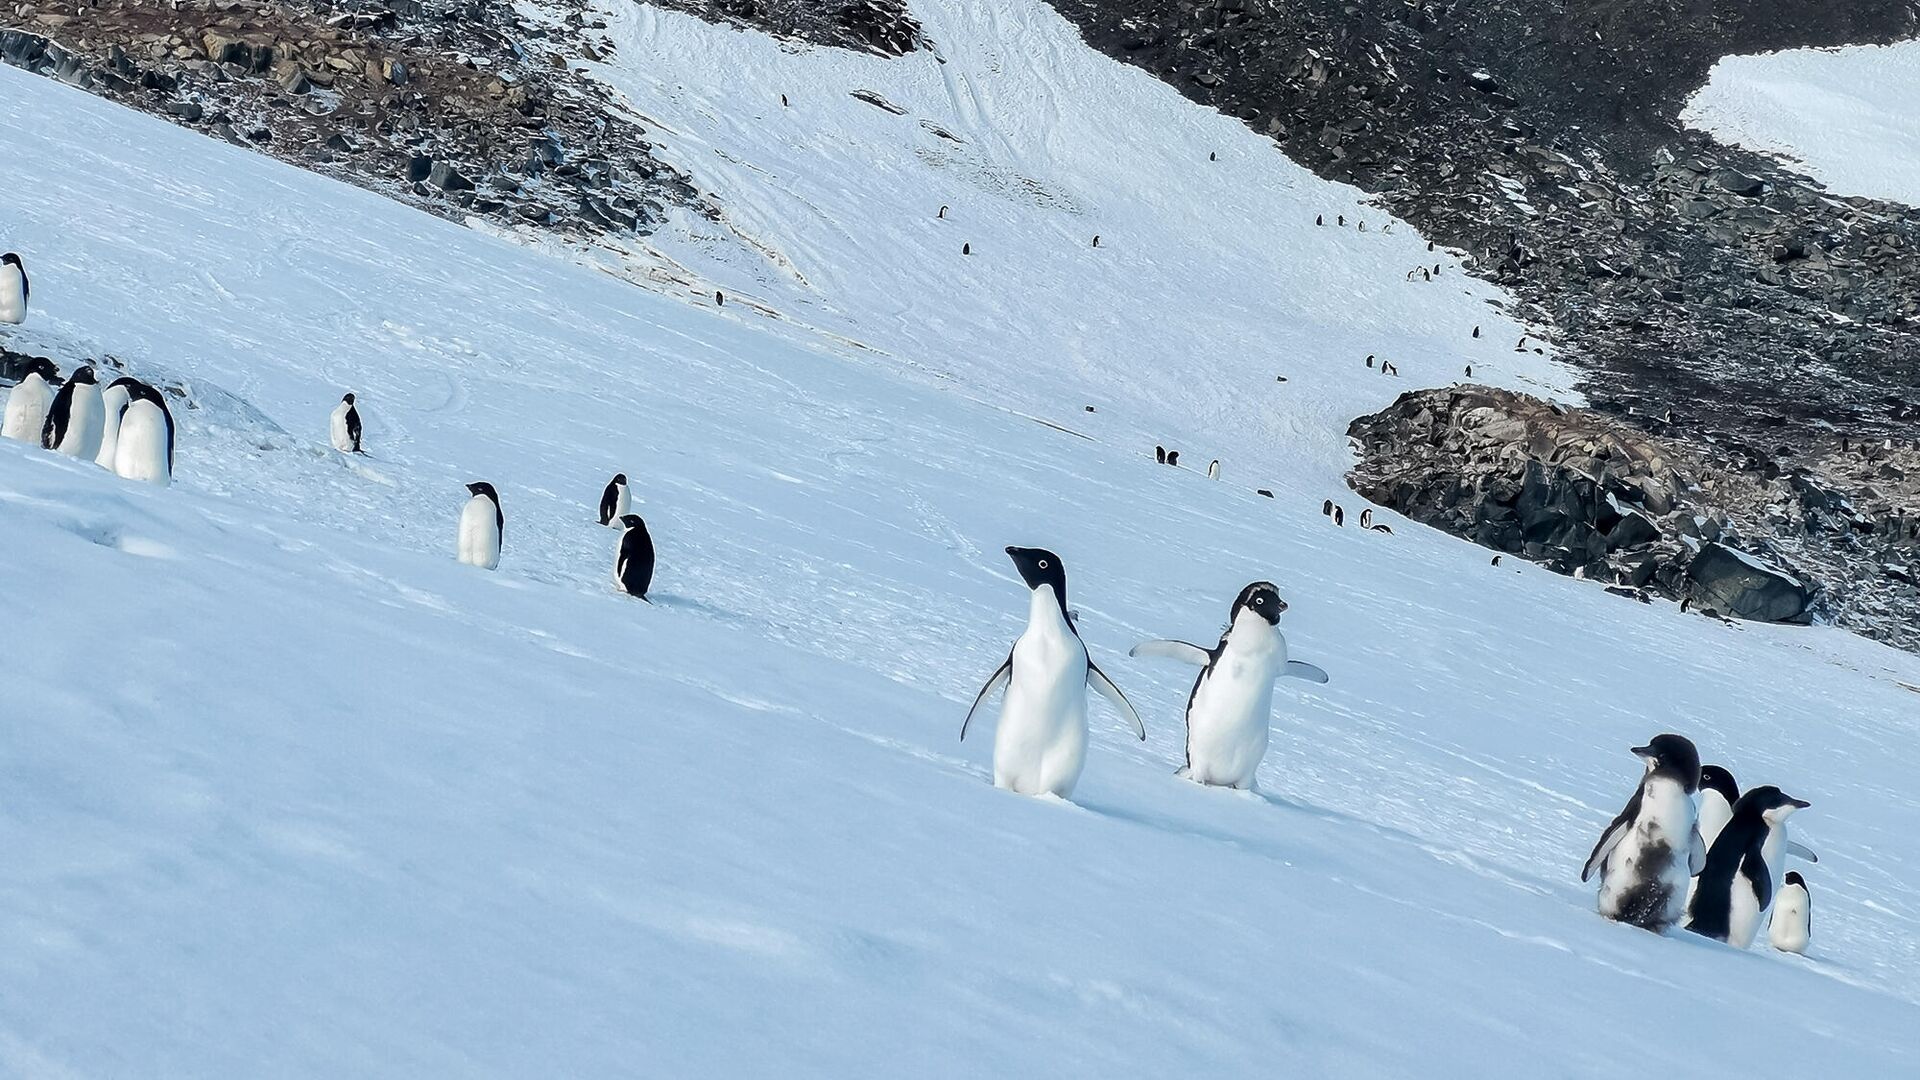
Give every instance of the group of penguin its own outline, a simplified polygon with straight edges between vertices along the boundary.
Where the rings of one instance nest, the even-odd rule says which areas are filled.
[[[646,601],[655,569],[655,549],[643,518],[629,512],[630,493],[625,473],[616,474],[603,491],[598,510],[598,524],[622,529],[616,553],[614,578],[617,589]],[[468,483],[469,499],[461,511],[456,538],[456,558],[462,563],[493,571],[499,564],[504,538],[504,514],[497,489],[487,481]],[[330,415],[329,430],[331,445],[341,453],[364,454],[363,425],[355,393],[346,393]]]
[[[1111,678],[1091,659],[1067,602],[1066,568],[1058,555],[1042,548],[1008,547],[1006,551],[1029,591],[1027,626],[976,696],[962,724],[960,738],[964,740],[978,711],[994,692],[1005,691],[994,739],[993,770],[995,786],[1022,794],[1069,797],[1083,770],[1088,742],[1087,691],[1089,687],[1111,703],[1142,741],[1146,736],[1143,721]],[[1274,683],[1283,676],[1327,683],[1328,674],[1314,665],[1291,659],[1278,622],[1287,605],[1272,582],[1258,581],[1244,587],[1230,607],[1228,627],[1212,649],[1175,639],[1142,642],[1129,655],[1191,664],[1200,667],[1186,706],[1186,761],[1177,774],[1201,784],[1250,790],[1268,745]]]
[[[1730,772],[1719,765],[1702,766],[1696,746],[1682,735],[1662,734],[1631,751],[1645,762],[1643,778],[1624,808],[1603,833],[1581,871],[1583,883],[1599,872],[1598,910],[1605,917],[1660,933],[1680,924],[1690,931],[1742,948],[1750,947],[1770,910],[1769,941],[1784,952],[1804,953],[1811,938],[1811,901],[1806,882],[1798,872],[1783,872],[1787,854],[1816,863],[1815,854],[1788,837],[1787,818],[1811,804],[1768,784],[1740,793]]]

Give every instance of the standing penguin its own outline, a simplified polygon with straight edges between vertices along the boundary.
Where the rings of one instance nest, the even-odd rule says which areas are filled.
[[[8,252],[0,256],[0,322],[17,325],[24,321],[30,292],[30,286],[21,257],[16,253]]]
[[[500,558],[504,529],[504,516],[500,508],[497,490],[488,482],[477,482],[466,485],[471,497],[462,512],[459,524],[457,554],[459,562],[491,570],[496,569]]]
[[[630,494],[625,473],[617,473],[604,489],[599,508],[600,525],[619,527],[623,524],[621,520],[627,515],[630,503]]]
[[[1005,695],[995,736],[994,768],[995,786],[1023,794],[1069,797],[1084,766],[1087,742],[1086,691],[1090,685],[1119,711],[1142,741],[1146,734],[1139,716],[1111,680],[1092,662],[1067,610],[1065,569],[1059,557],[1046,549],[1010,547],[1006,549],[1030,592],[1029,623],[1004,660],[979,691],[963,723],[960,736],[963,741],[975,713],[990,694],[1004,687]]]
[[[655,565],[655,549],[643,519],[639,515],[625,514],[617,520],[623,531],[616,558],[615,583],[622,591],[645,600],[652,581]]]
[[[127,380],[128,403],[122,413],[117,433],[114,471],[123,478],[145,481],[163,486],[170,485],[175,436],[173,419],[161,395],[153,386],[134,380]]]
[[[1785,795],[1779,788],[1769,785],[1752,789],[1740,797],[1729,820],[1708,855],[1696,891],[1687,909],[1687,929],[1743,949],[1750,946],[1775,895],[1773,866],[1783,856],[1781,826],[1787,817],[1811,804]]]
[[[345,453],[364,453],[362,442],[362,423],[357,408],[355,395],[350,392],[345,394],[330,416],[330,440],[336,450]]]
[[[1221,467],[1219,459],[1213,459],[1208,467],[1207,474],[1209,479],[1216,480],[1220,479]]]
[[[1251,790],[1269,744],[1273,685],[1282,675],[1325,684],[1329,676],[1317,666],[1290,659],[1285,637],[1277,628],[1278,618],[1288,607],[1272,583],[1261,581],[1245,586],[1231,607],[1228,629],[1212,650],[1179,640],[1152,640],[1133,647],[1130,656],[1163,658],[1197,665],[1202,668],[1192,688],[1186,711],[1186,764],[1177,774],[1201,784]]]
[[[102,392],[103,418],[101,442],[95,458],[96,464],[111,471],[115,468],[119,430],[123,414],[130,400],[128,385],[136,381],[126,377],[115,378]]]
[[[1803,955],[1809,943],[1811,931],[1811,909],[1810,894],[1802,876],[1797,872],[1786,872],[1783,885],[1776,899],[1769,929],[1770,942],[1776,949]]]
[[[1585,882],[1597,871],[1602,875],[1597,907],[1602,916],[1662,934],[1685,914],[1688,877],[1706,861],[1706,850],[1699,836],[1696,811],[1692,796],[1699,786],[1700,767],[1696,748],[1690,740],[1676,734],[1662,734],[1631,751],[1645,761],[1645,775],[1623,810],[1606,829],[1582,869],[1581,880]]]
[[[1710,764],[1702,766],[1698,802],[1698,828],[1709,851],[1732,815],[1732,809],[1740,794],[1735,780],[1728,769],[1722,766]]]
[[[91,366],[85,364],[76,370],[55,396],[44,421],[41,439],[42,446],[70,456],[92,461],[98,454],[104,426],[104,407],[101,390]]]
[[[27,372],[9,394],[3,419],[0,423],[0,437],[35,443],[40,442],[46,415],[54,395],[50,383],[58,378],[57,370],[50,360],[36,356],[30,360]]]
[[[1343,527],[1344,521],[1344,508],[1336,504],[1332,509],[1332,519],[1334,524],[1338,527]]]
[[[1175,450],[1168,450],[1166,458],[1166,464],[1177,467],[1178,463],[1179,451]]]

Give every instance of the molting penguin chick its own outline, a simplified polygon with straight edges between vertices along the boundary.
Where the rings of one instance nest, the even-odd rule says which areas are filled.
[[[623,527],[622,519],[628,514],[630,503],[630,494],[627,478],[624,473],[617,473],[604,489],[599,508],[599,523],[604,526]]]
[[[362,420],[357,410],[356,395],[350,392],[345,394],[330,415],[330,442],[336,450],[345,453],[364,453],[362,441]]]
[[[646,600],[655,569],[655,548],[643,519],[639,515],[626,514],[617,519],[617,524],[624,529],[618,547],[614,576],[617,587],[627,594]]]
[[[1087,743],[1086,690],[1090,686],[1113,704],[1143,741],[1145,729],[1134,709],[1108,677],[1090,659],[1067,610],[1065,569],[1057,555],[1044,549],[1009,547],[1007,551],[1030,593],[1028,624],[1006,657],[977,694],[960,731],[963,741],[974,714],[990,694],[1004,687],[1005,695],[995,735],[994,762],[995,786],[1023,794],[1069,797],[1083,768]]]
[[[51,361],[39,356],[30,360],[27,372],[9,393],[3,419],[0,423],[0,437],[35,443],[40,441],[46,416],[55,395],[50,384],[58,378],[57,370]]]
[[[1696,748],[1686,737],[1664,733],[1631,751],[1646,763],[1643,778],[1623,810],[1608,826],[1583,867],[1581,879],[1584,883],[1597,871],[1602,875],[1597,908],[1604,917],[1664,934],[1685,912],[1688,878],[1706,861],[1706,850],[1699,837],[1693,794],[1698,788],[1701,769]]]
[[[30,286],[21,257],[16,253],[8,252],[0,256],[0,323],[21,324],[26,317]]]
[[[1130,656],[1163,658],[1201,667],[1189,697],[1186,714],[1186,764],[1177,774],[1201,784],[1251,790],[1270,741],[1273,683],[1280,677],[1293,677],[1324,684],[1328,674],[1314,665],[1290,659],[1286,639],[1276,625],[1288,606],[1272,583],[1263,581],[1246,585],[1231,607],[1228,628],[1212,650],[1179,640],[1147,641],[1131,649]]]
[[[1790,815],[1810,805],[1769,785],[1754,788],[1742,795],[1709,853],[1687,912],[1687,929],[1743,949],[1750,946],[1775,895],[1773,868],[1784,855],[1783,823]]]
[[[1803,877],[1796,871],[1786,873],[1783,884],[1776,899],[1770,922],[1769,935],[1770,942],[1776,949],[1803,955],[1810,941],[1811,927],[1811,909],[1810,894]]]
[[[55,396],[44,420],[41,440],[42,446],[69,456],[91,461],[98,455],[104,428],[104,405],[101,390],[91,366],[82,366],[76,370]]]
[[[462,563],[492,570],[497,568],[501,553],[504,529],[504,516],[500,508],[498,493],[490,483],[477,482],[466,485],[471,497],[463,509],[459,523],[456,557]]]
[[[128,403],[122,412],[117,432],[114,471],[121,477],[165,486],[170,484],[175,442],[175,427],[169,410],[160,392],[143,381],[126,380]]]

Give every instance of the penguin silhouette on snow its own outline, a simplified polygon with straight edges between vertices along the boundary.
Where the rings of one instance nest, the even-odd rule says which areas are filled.
[[[1250,790],[1269,743],[1274,681],[1287,676],[1323,684],[1329,680],[1325,670],[1290,658],[1286,639],[1277,626],[1279,617],[1288,607],[1272,583],[1261,581],[1246,585],[1231,607],[1228,628],[1212,650],[1179,640],[1152,640],[1133,647],[1130,656],[1162,658],[1201,666],[1186,707],[1186,764],[1177,774],[1201,784]]]
[[[1066,607],[1066,575],[1059,556],[1045,549],[1012,547],[1006,549],[1030,592],[1028,625],[976,697],[961,728],[962,741],[981,705],[995,690],[1006,690],[995,735],[994,760],[995,786],[1023,794],[1069,797],[1084,766],[1087,743],[1086,691],[1090,685],[1121,713],[1139,739],[1145,740],[1144,726],[1132,706],[1102,670],[1090,660]]]
[[[1707,853],[1699,834],[1693,794],[1699,786],[1700,766],[1695,744],[1681,735],[1663,734],[1630,751],[1646,763],[1643,778],[1623,810],[1607,827],[1582,869],[1581,882],[1585,882],[1597,871],[1602,875],[1597,906],[1602,916],[1662,934],[1685,914],[1688,879],[1706,863]]]
[[[114,471],[121,477],[164,486],[170,484],[175,442],[174,422],[160,392],[148,384],[135,380],[125,380],[128,403],[122,411],[117,431]]]
[[[30,291],[30,285],[21,257],[16,253],[8,252],[0,256],[0,323],[19,325],[25,319]]]
[[[43,447],[77,458],[92,460],[98,455],[104,426],[104,406],[101,390],[91,365],[84,365],[75,371],[54,397],[43,424],[41,442]]]
[[[628,514],[630,499],[627,477],[623,472],[615,475],[604,490],[599,507],[600,525],[620,527],[622,519]]]
[[[362,442],[362,422],[357,410],[356,397],[353,393],[346,393],[330,415],[330,440],[333,447],[342,453],[364,453]]]
[[[646,600],[655,569],[655,549],[643,519],[639,515],[625,514],[617,520],[623,531],[616,556],[615,583],[625,593]]]
[[[490,570],[497,569],[502,548],[504,521],[497,492],[489,482],[477,482],[466,485],[471,497],[462,511],[458,532],[457,555],[460,562]]]

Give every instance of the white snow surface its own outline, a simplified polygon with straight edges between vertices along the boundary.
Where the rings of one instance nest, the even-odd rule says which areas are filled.
[[[1860,195],[1920,206],[1920,73],[1920,40],[1881,46],[1854,46],[1832,49],[1803,49],[1724,58],[1716,63],[1705,86],[1689,102],[1682,114],[1683,121],[1724,141],[1787,158],[1837,195]]]
[[[641,8],[613,14],[620,63],[604,70],[728,212],[589,267],[448,223],[0,66],[0,244],[27,255],[37,303],[14,348],[122,358],[137,372],[187,384],[173,488],[158,490],[28,446],[0,445],[0,591],[11,614],[0,774],[0,1074],[28,1076],[1614,1076],[1644,1060],[1676,1074],[1910,1075],[1918,1068],[1920,660],[1835,630],[1733,626],[1627,601],[1392,518],[1394,536],[1328,525],[1319,501],[1342,499],[1347,419],[1459,369],[1533,389],[1566,386],[1463,274],[1407,285],[1425,241],[1294,168],[1257,136],[1090,52],[1033,0],[917,5],[947,62],[798,49]],[[1664,729],[1686,733],[1748,785],[1774,781],[1801,798],[1821,933],[1807,958],[1649,934],[1600,920],[1577,869],[1639,778],[1629,747]],[[1088,647],[1148,720],[1143,744],[1100,702],[1074,802],[1017,797],[990,786],[992,715],[956,743],[966,704],[1018,634],[1026,605],[1005,544],[1058,550]],[[1172,635],[1210,644],[1240,586],[1265,577],[1281,587],[1290,652],[1331,672],[1328,685],[1283,680],[1258,796],[1176,780],[1191,668],[1125,659],[1135,641]],[[623,470],[660,549],[653,607],[612,590],[613,533],[594,525],[598,493]],[[493,574],[451,558],[465,482],[481,478],[502,491],[506,553]],[[360,394],[369,458],[331,452],[326,415],[345,389]],[[1226,461],[1230,482],[1152,463],[1154,441]],[[846,96],[858,87],[911,110],[899,117]],[[1404,381],[1364,368],[1367,352],[1395,359]]]

